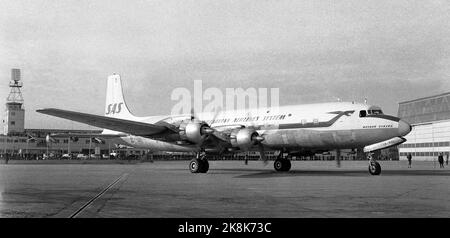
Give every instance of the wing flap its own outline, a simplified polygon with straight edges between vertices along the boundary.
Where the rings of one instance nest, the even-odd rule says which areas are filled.
[[[40,113],[62,118],[70,120],[75,121],[97,127],[131,134],[139,136],[149,136],[161,133],[169,129],[164,126],[156,125],[147,123],[128,120],[96,115],[78,112],[71,111],[52,108],[46,109],[35,110]]]

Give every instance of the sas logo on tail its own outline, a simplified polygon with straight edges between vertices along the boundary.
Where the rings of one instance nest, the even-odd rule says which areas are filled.
[[[120,103],[109,104],[107,108],[106,115],[120,113],[122,108],[123,103],[122,102]]]

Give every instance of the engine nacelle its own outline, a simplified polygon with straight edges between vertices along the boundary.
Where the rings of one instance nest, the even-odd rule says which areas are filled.
[[[203,142],[206,136],[205,129],[209,128],[207,124],[203,122],[194,122],[188,121],[190,122],[184,122],[180,125],[179,130],[180,128],[179,134],[182,140],[185,140],[194,143],[198,143],[196,144]]]
[[[247,148],[255,145],[260,141],[258,137],[259,137],[258,133],[254,129],[250,128],[245,128],[243,129],[237,130],[232,132],[230,136],[231,140],[231,143],[233,147]]]

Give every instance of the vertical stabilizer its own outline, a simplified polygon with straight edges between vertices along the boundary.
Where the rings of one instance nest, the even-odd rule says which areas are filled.
[[[109,76],[107,82],[106,102],[105,109],[105,116],[118,118],[131,120],[135,117],[130,113],[123,96],[122,84],[121,83],[120,75],[114,74]]]

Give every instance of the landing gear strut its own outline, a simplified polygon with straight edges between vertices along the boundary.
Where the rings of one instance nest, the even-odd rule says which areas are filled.
[[[280,152],[280,154],[276,160],[275,159],[274,166],[275,170],[279,172],[284,171],[289,171],[291,168],[291,163],[287,156],[283,156],[283,152]]]
[[[368,153],[367,158],[368,156],[369,162],[369,164],[368,169],[370,174],[373,175],[380,175],[381,171],[381,167],[379,163],[377,162],[376,161],[374,157],[373,159],[373,153]]]
[[[201,153],[197,153],[196,158],[190,161],[189,168],[189,169],[191,172],[192,173],[206,173],[209,169],[209,163],[208,161],[205,153],[199,152]]]

